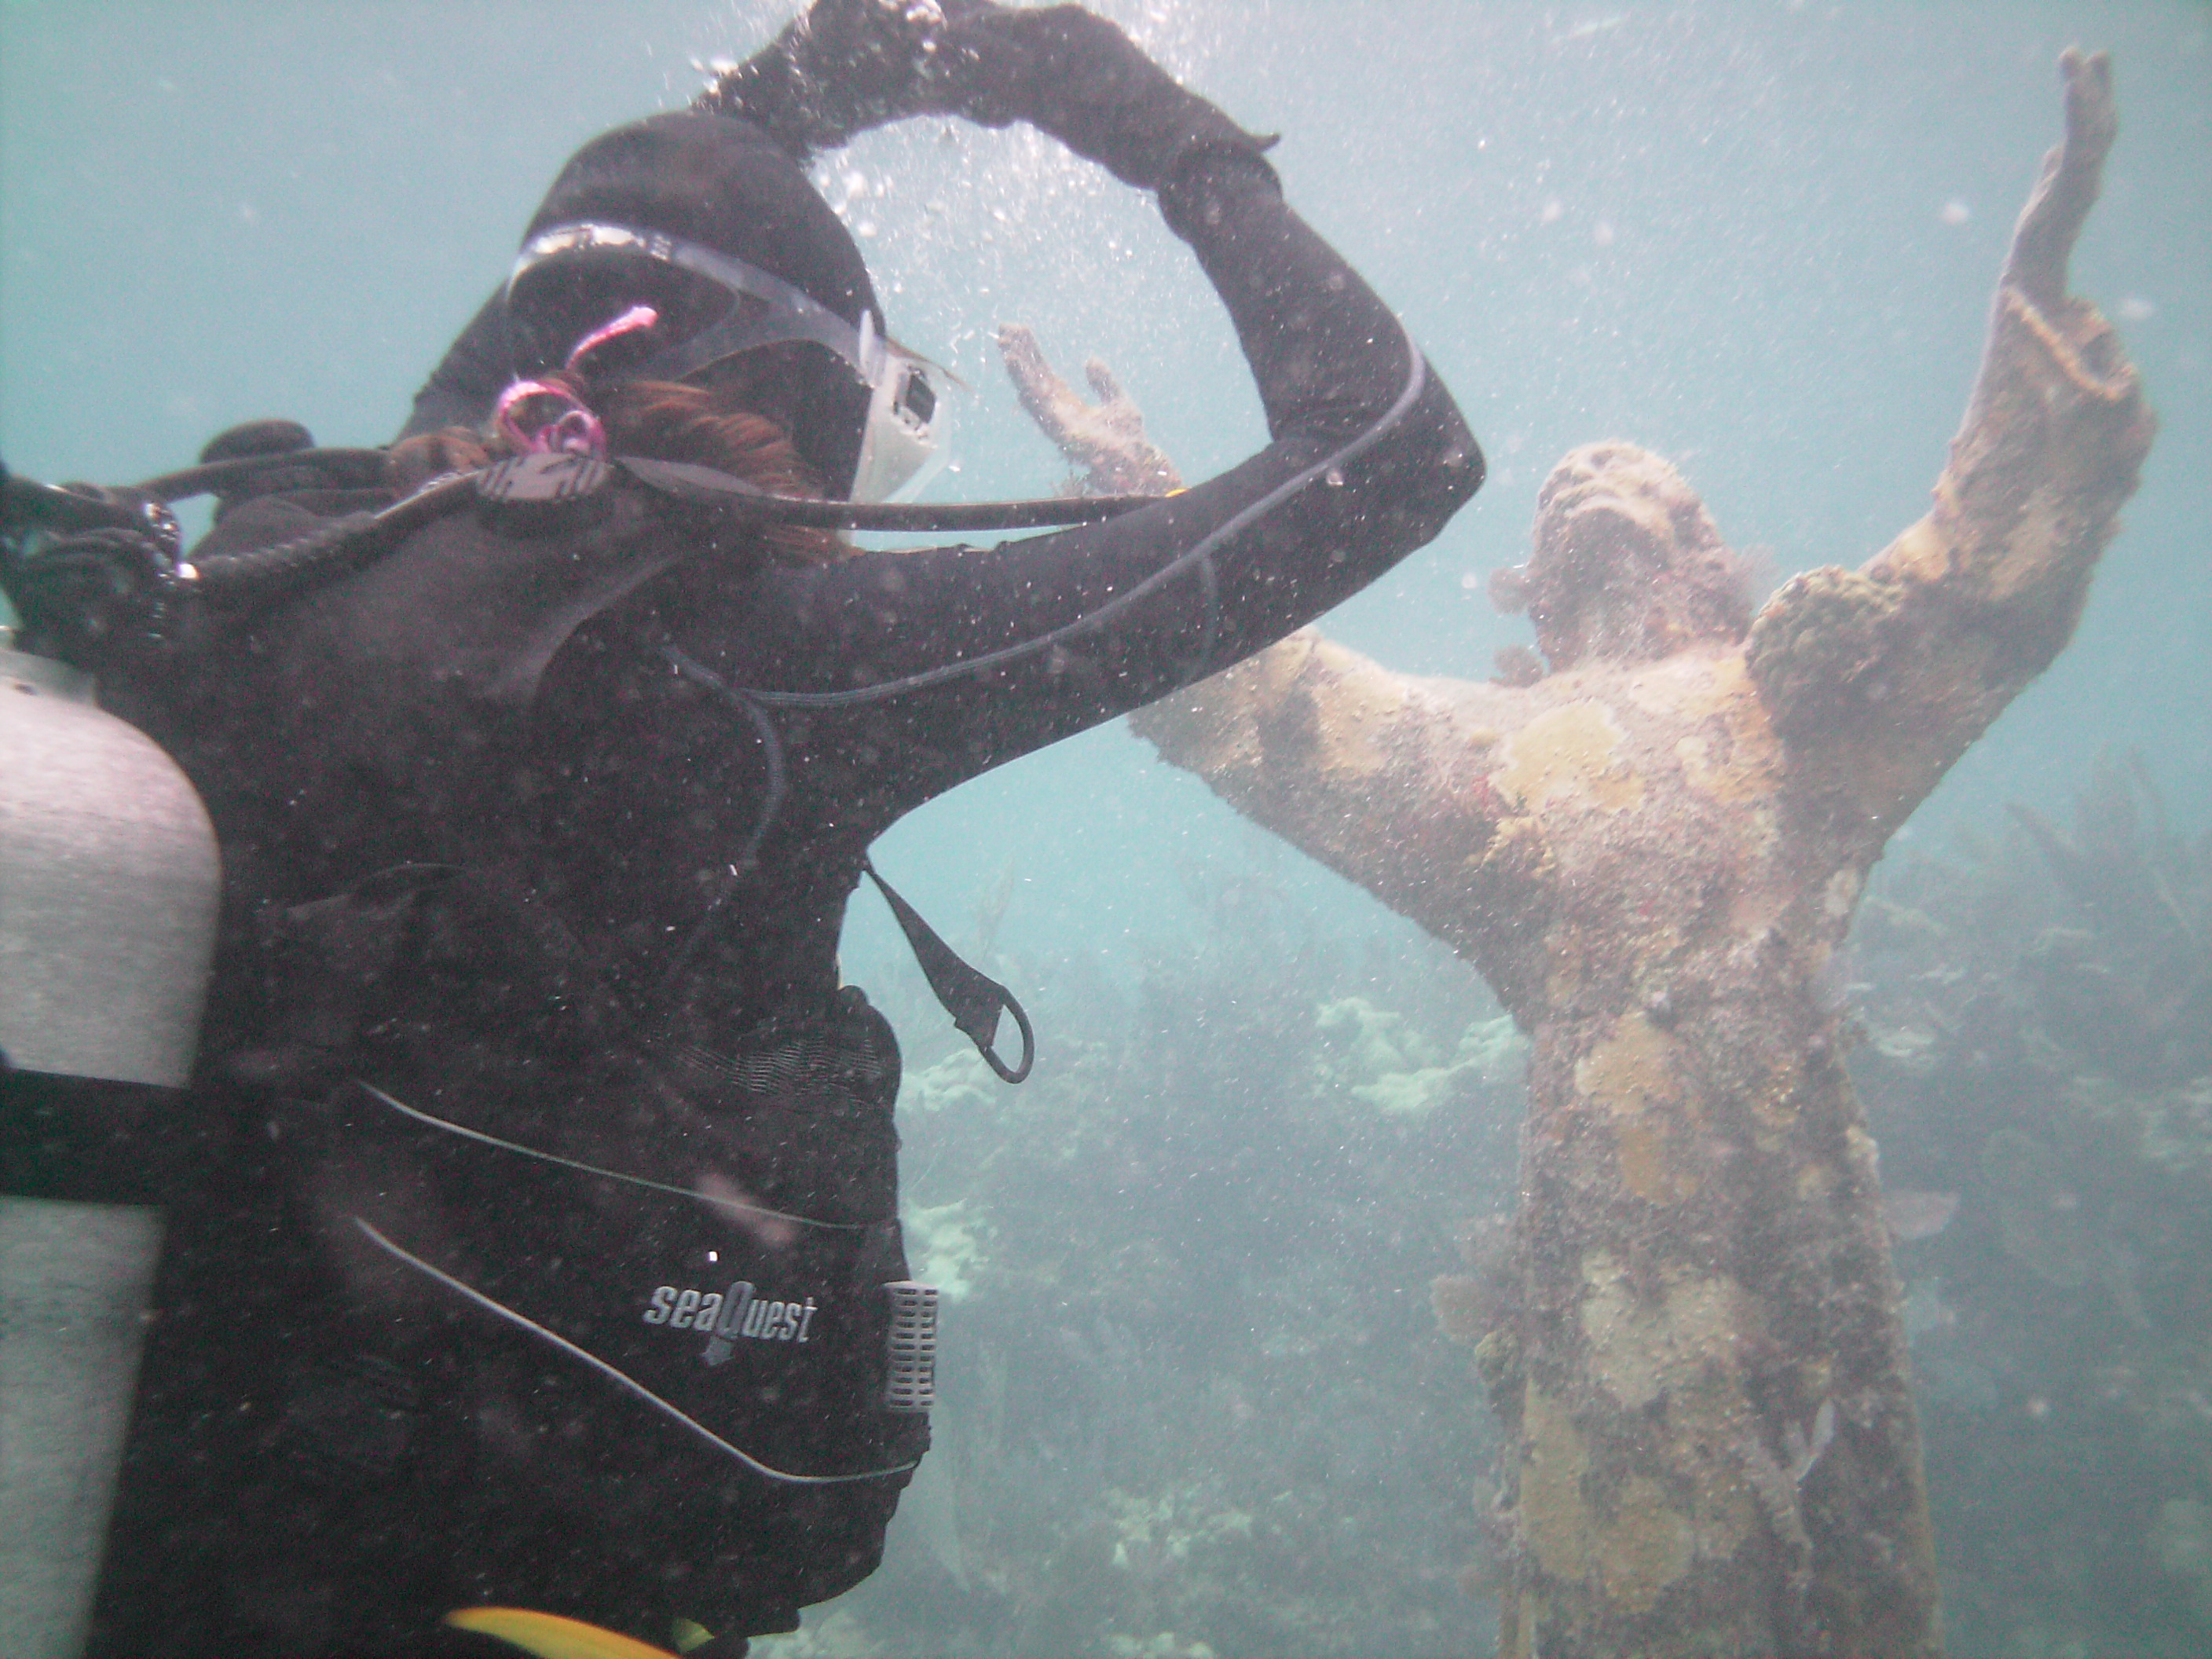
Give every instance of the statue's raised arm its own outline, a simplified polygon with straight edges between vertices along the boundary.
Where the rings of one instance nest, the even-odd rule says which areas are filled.
[[[1409,679],[1309,628],[1134,716],[1134,728],[1173,763],[1200,775],[1230,805],[1461,949],[1476,944],[1456,878],[1489,845],[1493,823],[1479,783],[1486,745],[1451,738],[1462,725],[1496,726],[1496,688]],[[1172,493],[1182,487],[1179,469],[1148,435],[1141,410],[1100,359],[1087,360],[1084,372],[1097,401],[1088,400],[1052,368],[1030,329],[1015,323],[1000,329],[1000,352],[1024,408],[1078,473],[1073,485],[1088,494]]]
[[[2108,57],[2069,50],[2061,59],[2067,125],[2021,216],[1995,301],[1984,360],[1929,513],[1858,571],[1820,568],[1795,577],[1770,600],[1753,627],[1748,664],[1807,782],[1829,782],[1864,811],[1876,847],[2068,640],[2082,610],[2094,563],[2112,535],[2155,428],[2118,336],[2090,302],[2068,294],[2068,258],[2100,189],[2102,165],[2117,131]]]

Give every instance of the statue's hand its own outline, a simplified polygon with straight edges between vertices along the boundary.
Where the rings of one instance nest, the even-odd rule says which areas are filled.
[[[1166,495],[1182,487],[1182,477],[1172,462],[1147,437],[1142,411],[1121,387],[1107,364],[1095,357],[1085,362],[1085,376],[1098,402],[1088,402],[1052,368],[1031,331],[1021,324],[1002,325],[997,339],[1006,368],[1027,412],[1069,461],[1087,472],[1082,486],[1089,495]]]
[[[2101,51],[2087,55],[2070,46],[2061,55],[2061,72],[2064,82],[2068,148],[2081,147],[2095,160],[2101,161],[2113,141],[2118,127],[2109,53]]]
[[[2102,166],[2113,142],[2118,125],[2109,56],[2102,52],[2087,55],[2069,47],[2060,57],[2066,126],[2064,141],[2046,156],[2041,176],[2016,228],[2005,280],[2042,311],[2055,312],[2066,298],[2068,261],[2082,224],[2099,193]]]

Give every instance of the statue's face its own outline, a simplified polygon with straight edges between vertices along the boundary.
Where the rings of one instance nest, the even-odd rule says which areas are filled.
[[[1749,621],[1740,562],[1727,549],[1698,495],[1664,459],[1629,443],[1609,442],[1578,447],[1558,464],[1540,494],[1532,558],[1500,587],[1502,603],[1519,599],[1531,613],[1541,649],[1554,672],[1595,659],[1632,662],[1655,660],[1698,640],[1741,638]]]

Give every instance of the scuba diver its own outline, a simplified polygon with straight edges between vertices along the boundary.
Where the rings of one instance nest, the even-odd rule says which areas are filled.
[[[552,1652],[573,1619],[720,1658],[865,1578],[928,1437],[934,1293],[908,1278],[896,1219],[897,1050],[887,1022],[837,972],[838,932],[877,836],[961,781],[1188,685],[1313,619],[1432,538],[1480,483],[1483,462],[1449,393],[1367,284],[1286,207],[1262,141],[1174,82],[1114,26],[1074,6],[1021,10],[966,0],[824,0],[694,104],[597,137],[569,161],[529,225],[510,279],[447,355],[391,453],[317,451],[282,422],[234,430],[155,496],[210,487],[219,517],[189,558],[61,542],[8,572],[31,642],[100,673],[105,701],[174,754],[208,804],[226,866],[222,932],[187,1130],[156,1154],[169,1231],[90,1649],[95,1655],[386,1656],[489,1651],[477,1629]],[[1168,498],[946,509],[897,503],[942,452],[934,368],[892,343],[859,249],[802,170],[811,151],[916,113],[1033,125],[1157,199],[1222,298],[1260,388],[1272,441],[1241,465]],[[1028,1068],[1027,1021],[885,889],[939,997],[1004,1076]],[[1088,520],[991,546],[856,552],[839,527],[1025,526]],[[995,1046],[1002,1012],[1023,1028],[1018,1062]]]

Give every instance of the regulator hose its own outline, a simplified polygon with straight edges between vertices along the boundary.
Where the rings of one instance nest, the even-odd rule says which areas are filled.
[[[387,456],[379,449],[301,448],[218,459],[118,489],[37,483],[0,471],[0,569],[22,611],[55,618],[76,605],[92,608],[77,630],[101,634],[134,608],[160,630],[181,600],[226,607],[253,605],[373,562],[428,524],[475,501],[513,501],[514,462],[574,459],[525,457],[477,471],[449,474],[380,509],[349,513],[276,544],[186,560],[170,503],[201,495],[252,495],[291,488],[373,489],[383,483]],[[1158,503],[1158,496],[1060,496],[967,503],[865,503],[771,494],[714,468],[624,456],[610,465],[658,495],[718,514],[818,528],[919,534],[1039,529],[1097,523]]]
[[[339,517],[302,536],[258,549],[216,555],[176,566],[173,580],[181,587],[217,603],[252,603],[310,580],[358,567],[387,553],[413,532],[474,499],[478,474],[461,472],[434,480],[415,493],[380,510],[359,512]]]

